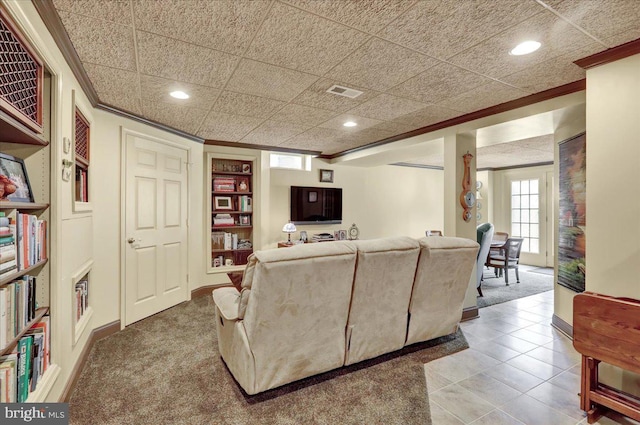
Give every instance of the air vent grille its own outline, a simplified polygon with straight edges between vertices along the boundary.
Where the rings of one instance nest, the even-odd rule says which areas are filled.
[[[343,96],[354,99],[364,93],[361,91],[342,86],[336,85],[334,85],[328,89],[327,92],[338,95]]]
[[[40,120],[38,108],[38,78],[41,66],[34,59],[19,39],[14,35],[8,22],[4,21],[4,16],[0,15],[0,97],[34,123],[40,125]]]
[[[76,156],[82,158],[88,163],[89,161],[89,139],[90,129],[88,121],[84,117],[76,108],[75,125],[75,150]]]

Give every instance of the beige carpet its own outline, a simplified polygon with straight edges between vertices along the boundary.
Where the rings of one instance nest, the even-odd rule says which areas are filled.
[[[192,300],[137,323],[95,344],[70,401],[71,424],[113,425],[136,424],[249,424],[253,425],[276,424],[431,424],[428,397],[423,369],[423,363],[469,347],[461,333],[432,342],[410,347],[397,353],[319,375],[254,396],[246,396],[235,382],[218,354],[212,300],[208,296]]]

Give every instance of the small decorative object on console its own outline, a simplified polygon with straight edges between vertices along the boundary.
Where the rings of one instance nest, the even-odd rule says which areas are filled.
[[[359,235],[359,230],[355,223],[353,223],[348,232],[349,232],[349,240],[357,240]]]

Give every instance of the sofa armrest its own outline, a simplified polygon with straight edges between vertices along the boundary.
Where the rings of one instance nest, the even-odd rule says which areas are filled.
[[[233,321],[238,320],[238,310],[240,302],[240,294],[235,287],[222,287],[214,290],[212,295],[215,304],[219,309],[221,314],[226,320]]]

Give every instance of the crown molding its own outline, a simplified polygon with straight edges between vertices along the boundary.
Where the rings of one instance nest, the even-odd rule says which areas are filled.
[[[277,152],[293,153],[316,156],[316,157],[321,156],[321,151],[303,150],[299,149],[265,145],[252,144],[236,142],[220,141],[216,140],[206,139],[204,142],[205,145],[218,146],[223,146],[239,148]]]
[[[578,60],[574,61],[574,64],[586,70],[598,66],[619,60],[640,53],[640,38],[615,47],[606,50]]]
[[[577,81],[560,86],[507,102],[463,115],[437,123],[378,141],[352,149],[323,157],[330,160],[353,153],[405,139],[428,133],[482,118],[516,109],[577,92],[582,91],[586,89],[586,80],[582,79]]]

